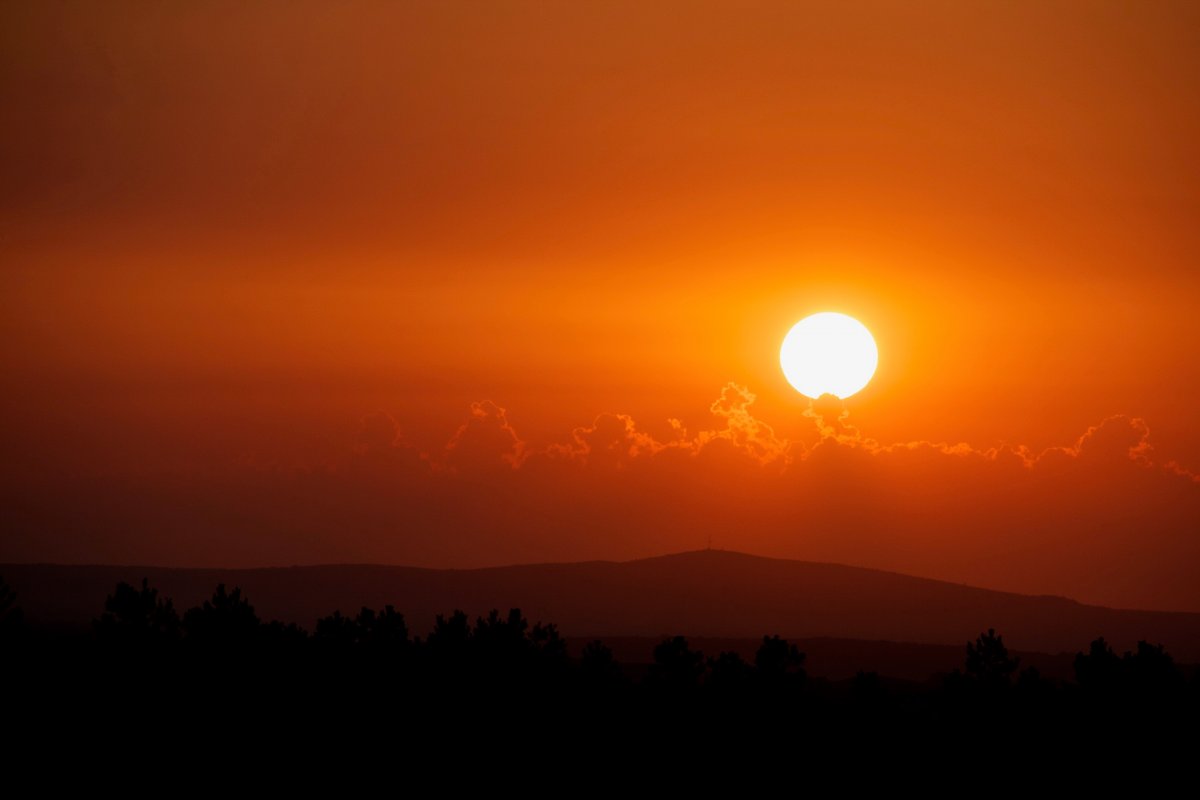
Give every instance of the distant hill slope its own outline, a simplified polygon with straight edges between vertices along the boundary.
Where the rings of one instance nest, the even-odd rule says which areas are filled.
[[[773,633],[796,638],[830,637],[960,645],[992,626],[1013,649],[1054,653],[1082,650],[1096,636],[1103,635],[1119,650],[1132,648],[1139,638],[1162,644],[1180,661],[1200,662],[1200,614],[1120,610],[1088,606],[1060,597],[1017,595],[845,565],[771,559],[725,551],[705,550],[633,561],[542,564],[466,570],[438,570],[395,566],[343,565],[258,569],[181,569],[123,566],[0,565],[0,574],[18,594],[18,602],[31,624],[81,625],[100,614],[104,600],[118,581],[139,582],[144,576],[181,610],[202,602],[219,582],[242,587],[262,618],[294,621],[310,629],[318,616],[391,604],[404,613],[415,633],[427,632],[436,614],[460,608],[475,616],[494,608],[520,607],[531,620],[552,621],[570,637],[690,635],[694,637],[743,638]]]

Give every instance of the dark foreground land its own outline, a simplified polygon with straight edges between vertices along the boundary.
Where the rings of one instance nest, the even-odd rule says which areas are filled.
[[[1144,640],[1122,653],[1100,638],[1081,643],[1066,678],[1048,675],[1009,652],[1000,631],[982,630],[961,648],[958,668],[917,681],[863,671],[839,681],[808,676],[806,655],[796,643],[767,632],[752,648],[701,651],[684,636],[614,639],[622,659],[601,639],[567,643],[553,622],[533,622],[518,609],[471,617],[460,611],[436,616],[426,634],[414,636],[403,613],[390,606],[322,616],[310,632],[292,623],[262,620],[242,590],[219,585],[209,598],[181,613],[149,583],[120,583],[96,600],[97,613],[85,631],[29,625],[12,590],[3,587],[1,639],[5,737],[45,748],[114,747],[143,752],[171,743],[198,741],[238,752],[306,749],[321,741],[346,747],[439,747],[495,749],[521,742],[539,750],[619,748],[633,756],[667,752],[729,752],[793,746],[894,749],[938,742],[938,747],[1019,746],[1043,755],[1082,743],[1161,742],[1161,747],[1194,747],[1200,682],[1192,668],[1181,668],[1162,645]],[[641,660],[625,660],[639,642],[649,650]]]

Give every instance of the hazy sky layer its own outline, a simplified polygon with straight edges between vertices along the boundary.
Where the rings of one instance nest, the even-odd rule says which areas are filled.
[[[836,560],[1027,591],[1072,592],[1111,602],[1200,608],[1200,594],[1186,592],[1199,524],[1200,429],[1195,424],[1200,176],[1200,10],[1193,3],[511,3],[15,3],[0,7],[0,312],[5,514],[0,560],[250,564],[359,560],[455,566],[542,558],[629,557],[703,545],[710,533],[731,550]],[[821,429],[778,370],[778,343],[794,321],[820,309],[852,313],[876,334],[881,364],[873,384],[846,403],[854,431]],[[448,455],[462,425],[496,420],[495,407],[519,444],[501,473],[472,480]],[[622,414],[646,437],[615,489],[574,434]],[[755,396],[752,418],[781,443],[768,459],[709,408],[730,383]],[[1081,461],[1080,439],[1092,427],[1109,432],[1119,463]],[[749,447],[750,471],[701,464],[726,446]],[[360,461],[385,446],[408,467],[363,473]],[[626,519],[589,504],[600,492],[616,492]],[[1052,479],[1047,447],[1074,466]],[[917,469],[893,443],[930,462]],[[831,468],[820,452],[853,454]],[[1022,453],[1018,471],[996,453]],[[702,513],[684,510],[703,488]]]

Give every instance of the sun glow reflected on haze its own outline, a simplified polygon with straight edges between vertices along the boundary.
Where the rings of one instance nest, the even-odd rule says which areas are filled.
[[[499,3],[471,15],[452,3],[168,3],[134,23],[100,4],[0,3],[0,106],[21,123],[0,126],[0,328],[3,332],[0,562],[237,567],[362,563],[448,568],[640,558],[718,545],[754,555],[838,563],[1118,607],[1200,611],[1200,444],[1199,271],[1200,3],[827,3],[787,0],[753,2],[617,2]],[[843,312],[865,323],[882,354],[844,355],[839,335],[781,345],[792,326],[815,312]],[[798,392],[850,398],[812,409]]]
[[[783,342],[780,353],[781,366],[789,383],[803,395],[815,399],[824,394],[832,394],[843,400],[863,389],[874,375],[878,361],[878,350],[872,335],[862,323],[846,315],[834,312],[822,312],[805,318],[792,327]]]

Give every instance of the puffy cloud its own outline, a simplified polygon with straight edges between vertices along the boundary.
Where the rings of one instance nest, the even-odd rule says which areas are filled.
[[[671,434],[664,442],[639,429],[634,419],[627,414],[605,413],[597,416],[590,426],[574,428],[567,442],[552,444],[539,451],[524,450],[523,465],[566,460],[590,469],[624,469],[659,459],[675,460],[688,459],[710,464],[715,461],[750,462],[785,465],[793,448],[801,447],[777,436],[772,426],[755,417],[750,408],[757,397],[745,387],[729,382],[709,408],[721,426],[700,430],[693,437],[680,419],[667,419]]]
[[[388,449],[400,443],[401,438],[399,426],[391,415],[383,411],[377,411],[362,418],[356,441],[356,449],[361,452],[368,452]]]
[[[488,400],[470,404],[470,415],[448,442],[440,464],[449,472],[495,469],[512,470],[532,462],[568,462],[587,469],[625,469],[637,464],[668,457],[674,462],[686,455],[705,463],[726,459],[777,465],[783,472],[803,472],[803,463],[811,458],[814,463],[836,461],[838,449],[910,464],[936,459],[971,460],[1030,468],[1057,469],[1070,462],[1117,465],[1133,463],[1145,467],[1154,466],[1149,426],[1142,418],[1114,415],[1089,428],[1072,444],[1034,452],[1022,444],[983,448],[966,443],[919,441],[884,443],[864,435],[849,420],[850,415],[842,400],[829,394],[812,401],[803,414],[812,421],[820,439],[812,449],[779,437],[772,426],[751,413],[757,396],[746,387],[730,382],[723,387],[709,410],[722,426],[701,430],[691,436],[681,419],[667,419],[671,434],[664,442],[639,429],[636,421],[628,414],[602,413],[588,426],[573,428],[569,439],[535,450],[522,441],[507,419],[507,411]],[[360,440],[372,442],[372,447],[396,446],[401,440],[393,418],[381,413],[364,418]],[[1173,462],[1161,465],[1162,471],[1199,480],[1196,474]]]
[[[700,432],[692,443],[693,450],[699,452],[718,444],[725,444],[763,464],[777,462],[786,463],[790,449],[788,441],[778,437],[772,427],[752,414],[750,409],[757,397],[745,387],[731,382],[722,388],[720,395],[710,406],[710,411],[725,424],[725,428]]]
[[[590,427],[578,427],[573,430],[571,441],[565,445],[552,445],[548,452],[577,460],[593,468],[623,469],[635,459],[653,455],[668,446],[658,442],[649,434],[639,431],[631,416],[624,414],[605,413],[598,416]]]
[[[428,457],[404,440],[399,425],[391,415],[383,411],[377,411],[362,418],[352,450],[347,461],[333,467],[354,475],[369,476],[373,479],[382,480],[411,478],[429,473]]]
[[[849,441],[856,441],[860,439],[859,431],[847,423],[849,413],[841,399],[831,394],[824,394],[810,402],[809,407],[803,412],[804,416],[813,420],[822,438],[831,438]]]
[[[507,410],[488,400],[471,403],[469,417],[458,429],[446,445],[441,463],[443,467],[457,473],[472,473],[509,471],[519,466],[526,453],[526,446],[507,419]]]
[[[1098,425],[1090,427],[1079,439],[1072,450],[1078,458],[1122,461],[1127,459],[1146,466],[1152,466],[1151,456],[1154,448],[1149,443],[1150,430],[1144,420],[1123,415],[1114,415],[1104,420]]]
[[[711,406],[712,421],[693,430],[674,419],[661,439],[650,435],[629,414],[605,413],[549,446],[535,448],[520,438],[503,408],[489,401],[474,402],[446,445],[427,458],[410,446],[389,414],[369,414],[342,462],[302,469],[248,465],[200,480],[151,479],[139,484],[29,489],[8,498],[27,537],[8,540],[10,557],[47,558],[38,541],[52,541],[59,560],[144,561],[241,565],[357,560],[439,566],[470,566],[531,561],[634,558],[712,545],[764,555],[846,563],[1021,592],[1060,594],[1116,606],[1200,610],[1200,589],[1194,574],[1200,555],[1200,482],[1194,472],[1175,462],[1156,464],[1148,425],[1138,417],[1110,416],[1062,446],[1036,453],[1023,446],[980,447],[965,443],[878,442],[855,428],[840,403],[819,399],[810,415],[818,441],[808,449],[785,440],[754,414],[754,395],[745,387],[729,383]],[[86,550],[95,530],[109,531],[104,553]]]

